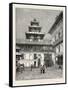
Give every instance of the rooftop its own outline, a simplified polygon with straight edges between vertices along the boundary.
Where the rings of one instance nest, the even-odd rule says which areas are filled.
[[[49,31],[50,34],[52,34],[56,27],[60,22],[63,18],[63,12],[61,12],[56,18],[56,19],[54,23]]]
[[[34,41],[24,40],[18,40],[20,39],[16,40],[16,44],[20,44],[27,45],[25,44],[30,45],[52,45],[50,41],[46,40],[36,41],[32,42]]]
[[[27,34],[35,34],[44,35],[44,33],[40,32],[24,32]]]

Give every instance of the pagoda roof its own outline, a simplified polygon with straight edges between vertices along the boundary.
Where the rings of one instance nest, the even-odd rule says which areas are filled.
[[[29,26],[29,28],[41,28],[41,26],[40,26],[32,25],[34,26]]]
[[[33,25],[39,26],[39,22],[34,18],[30,23],[31,26],[35,26]]]
[[[35,41],[23,40],[18,40],[17,39],[16,44],[25,45],[49,45],[47,46],[52,45],[50,41],[42,40],[44,41],[40,40],[42,41]]]
[[[24,32],[27,34],[35,34],[42,35],[46,35],[44,33],[40,32]]]
[[[40,36],[40,37],[42,40],[45,34],[40,32],[26,32],[26,36],[28,40],[29,39],[31,35],[36,36]]]
[[[38,26],[37,26],[33,25],[35,26],[29,26],[29,30],[34,30],[32,29],[37,30],[41,30],[42,27]]]

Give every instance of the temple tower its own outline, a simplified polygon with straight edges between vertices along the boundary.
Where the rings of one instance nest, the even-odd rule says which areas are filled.
[[[41,32],[41,26],[40,28],[39,23],[35,18],[34,20],[30,22],[30,26],[28,27],[29,29],[27,33],[26,31],[26,39],[29,39],[29,41],[34,41],[32,42],[36,41],[40,41],[43,40],[44,36],[44,33]]]

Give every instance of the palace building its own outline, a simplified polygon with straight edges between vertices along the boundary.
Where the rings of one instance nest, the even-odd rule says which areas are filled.
[[[30,67],[32,65],[35,67],[39,67],[41,65],[45,65],[46,61],[50,62],[48,61],[52,60],[54,63],[54,58],[53,47],[51,43],[49,42],[51,41],[47,41],[44,39],[45,33],[44,33],[40,30],[42,30],[42,28],[39,24],[39,23],[35,18],[34,20],[30,22],[30,27],[29,25],[28,30],[29,31],[25,32],[25,35],[26,39],[24,40],[20,40],[18,41],[17,39],[16,44],[16,60],[21,60],[25,67]]]
[[[63,60],[63,12],[61,12],[56,18],[56,20],[52,27],[51,28],[49,32],[52,36],[52,38],[51,42],[53,46],[55,59],[55,63],[57,60],[61,61],[62,64]]]

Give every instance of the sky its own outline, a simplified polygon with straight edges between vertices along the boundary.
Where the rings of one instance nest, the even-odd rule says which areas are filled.
[[[42,27],[41,32],[45,33],[45,35],[44,39],[46,40],[47,39],[51,39],[51,36],[48,34],[47,34],[50,29],[54,23],[56,19],[56,16],[58,16],[60,12],[59,10],[50,10],[36,9],[35,9],[21,8],[16,8],[15,12],[16,10],[15,14],[16,12],[15,16],[16,14],[15,18],[16,17],[15,21],[16,19],[16,40],[22,40],[22,41],[26,38],[25,33],[26,32],[28,32],[28,26],[30,26],[30,22],[33,21],[34,18],[36,18],[36,20],[40,23],[38,24]]]

